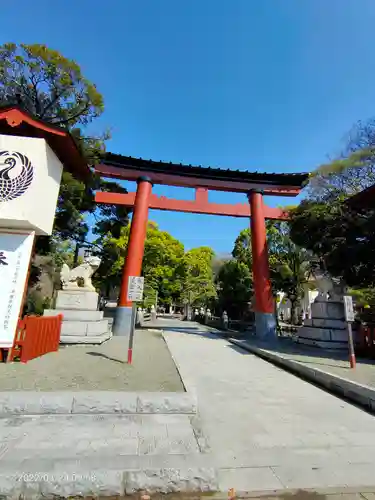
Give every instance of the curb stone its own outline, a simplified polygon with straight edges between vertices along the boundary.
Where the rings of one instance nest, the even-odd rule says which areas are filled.
[[[265,360],[272,363],[277,366],[283,368],[312,382],[319,386],[324,388],[335,394],[359,405],[372,413],[375,413],[375,389],[323,371],[319,369],[310,367],[305,365],[301,362],[285,358],[279,354],[274,353],[261,348],[242,343],[234,339],[228,339],[229,342],[247,351],[252,353]]]
[[[193,468],[179,469],[171,468],[157,469],[129,470],[125,471],[117,470],[79,470],[73,473],[56,470],[34,473],[8,474],[0,473],[0,498],[54,498],[58,497],[66,498],[74,496],[101,496],[122,496],[136,493],[141,491],[147,493],[214,493],[218,491],[218,485],[217,472],[211,468]]]
[[[151,392],[119,392],[113,391],[47,392],[25,391],[13,392],[0,392],[0,417],[5,417],[11,415],[65,414],[145,414],[149,413],[168,414],[197,414],[197,404],[196,395],[191,393]]]

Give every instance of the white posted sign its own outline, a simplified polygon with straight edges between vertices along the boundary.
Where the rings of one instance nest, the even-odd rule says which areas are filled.
[[[0,231],[0,347],[12,347],[23,297],[25,284],[27,278],[35,232],[20,233]]]
[[[141,301],[143,298],[144,282],[144,277],[133,276],[129,276],[127,300],[129,301],[136,302]]]
[[[344,296],[344,302],[345,316],[345,320],[348,322],[354,322],[355,317],[352,298],[351,296]]]

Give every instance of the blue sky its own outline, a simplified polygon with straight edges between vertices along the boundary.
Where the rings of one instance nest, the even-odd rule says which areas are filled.
[[[109,127],[113,134],[107,150],[125,155],[192,164],[273,172],[310,171],[340,150],[345,134],[357,120],[375,115],[375,4],[373,0],[108,0],[102,2],[63,0],[19,0],[1,5],[0,42],[44,43],[78,62],[88,78],[95,82],[105,98],[106,111],[93,127],[96,131]],[[202,245],[212,246],[218,253],[231,251],[235,237],[249,222],[239,219],[152,211],[149,217],[183,242],[187,248]],[[190,199],[194,196],[192,191],[156,186],[155,193]],[[228,202],[244,201],[241,195],[210,193],[210,200]],[[291,199],[266,198],[267,203],[274,205],[291,204]]]

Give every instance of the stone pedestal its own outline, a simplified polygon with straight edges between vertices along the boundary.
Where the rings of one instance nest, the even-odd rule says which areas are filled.
[[[311,305],[311,319],[306,319],[302,328],[300,328],[296,339],[298,343],[330,349],[348,349],[348,340],[347,325],[345,321],[344,310],[344,305],[342,301],[338,300],[325,300],[319,297]]]
[[[97,310],[98,298],[98,293],[92,291],[82,290],[62,290],[58,292],[55,310],[45,310],[43,315],[48,316],[63,314],[63,319],[60,343],[67,344],[101,344],[112,336],[108,319],[103,319],[103,312]]]

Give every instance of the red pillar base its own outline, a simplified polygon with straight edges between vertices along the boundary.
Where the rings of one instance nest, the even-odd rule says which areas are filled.
[[[112,332],[114,336],[122,336],[129,337],[131,329],[132,323],[132,307],[117,306],[115,313],[114,324],[113,322]]]
[[[255,329],[257,337],[263,340],[271,341],[277,339],[277,330],[275,314],[271,313],[255,312]]]

